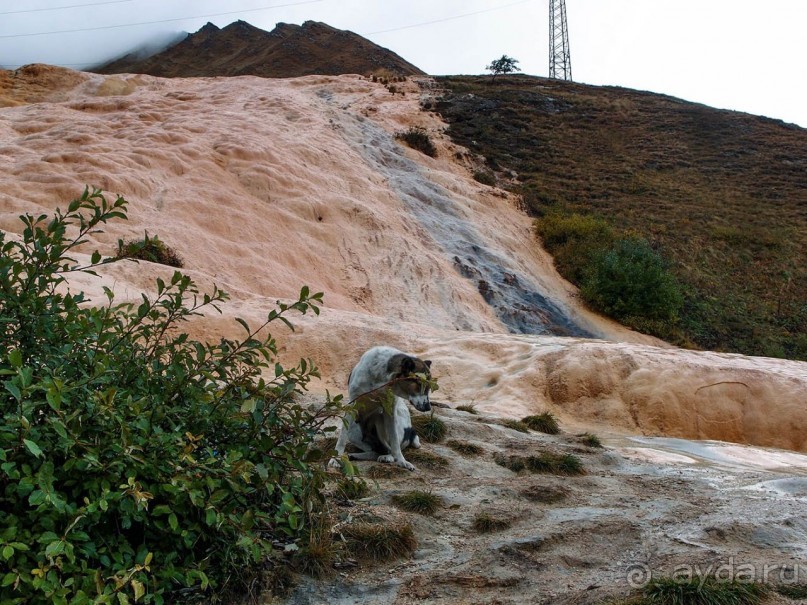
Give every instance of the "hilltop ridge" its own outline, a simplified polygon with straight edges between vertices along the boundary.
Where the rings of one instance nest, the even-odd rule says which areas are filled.
[[[337,75],[349,73],[368,74],[381,70],[402,75],[423,75],[422,71],[393,52],[349,31],[336,29],[324,23],[307,21],[300,25],[279,22],[270,33],[244,21],[240,20],[221,28],[209,22],[200,29],[169,48],[144,59],[140,53],[135,52],[91,70],[101,74],[138,73],[162,77],[199,77],[251,75],[276,78],[296,77],[310,75]]]

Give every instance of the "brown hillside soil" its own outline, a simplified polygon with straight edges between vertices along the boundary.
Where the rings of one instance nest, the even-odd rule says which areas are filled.
[[[684,285],[686,301],[681,323],[683,338],[702,348],[807,360],[807,130],[763,117],[715,109],[661,95],[611,87],[597,87],[531,77],[484,78],[450,77],[438,79],[449,90],[437,107],[448,123],[451,139],[486,159],[488,167],[507,177],[514,170],[519,180],[511,186],[523,194],[532,211],[539,216],[553,207],[602,217],[618,229],[644,236],[673,264],[675,273]]]
[[[339,30],[322,23],[307,21],[301,25],[279,23],[273,31],[267,32],[242,21],[237,21],[221,29],[210,23],[172,47],[145,59],[134,56],[127,56],[96,69],[97,73],[139,73],[165,77],[200,77],[253,75],[265,77],[282,78],[319,74],[326,75],[352,74],[422,75],[423,72],[391,51],[349,31]]]

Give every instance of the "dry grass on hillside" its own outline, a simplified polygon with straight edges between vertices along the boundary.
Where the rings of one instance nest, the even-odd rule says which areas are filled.
[[[531,77],[501,78],[494,84],[482,77],[446,77],[439,82],[449,90],[436,108],[450,124],[449,134],[458,143],[485,158],[488,166],[502,175],[513,169],[518,175],[517,189],[537,216],[553,207],[602,217],[618,229],[640,234],[673,263],[675,273],[684,286],[686,301],[681,323],[681,340],[703,348],[807,360],[807,150],[807,130],[770,119],[710,108],[661,95],[609,87],[595,87]]]

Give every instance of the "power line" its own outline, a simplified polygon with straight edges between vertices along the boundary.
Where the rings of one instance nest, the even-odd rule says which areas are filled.
[[[533,1],[531,0],[519,0],[519,1],[508,4],[495,7],[439,19],[390,29],[369,32],[365,35],[373,35],[392,32],[424,26],[453,20],[490,12]]]
[[[214,17],[260,11],[293,6],[317,3],[326,0],[305,0],[301,1],[249,9],[210,14],[167,19],[153,21],[123,24],[65,30],[52,31],[23,34],[0,35],[0,39],[25,37],[82,32],[131,27],[171,22],[182,21],[193,19]]]
[[[103,5],[131,2],[133,0],[108,0],[108,1],[92,3],[47,8],[31,9],[12,11],[4,12],[0,12],[0,15],[7,15],[28,13],[60,10]]]

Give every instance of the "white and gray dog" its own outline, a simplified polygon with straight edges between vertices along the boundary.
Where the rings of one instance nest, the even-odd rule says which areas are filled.
[[[348,442],[359,448],[361,453],[348,454],[350,460],[374,460],[385,463],[392,463],[412,471],[417,469],[403,457],[402,450],[408,447],[420,448],[420,441],[414,430],[406,403],[408,401],[418,410],[424,412],[431,410],[429,387],[431,361],[425,361],[391,347],[379,346],[366,351],[351,372],[348,381],[350,401],[356,402],[355,412],[347,413],[335,448],[338,456],[342,456]],[[388,399],[390,390],[395,397],[391,415],[384,404]],[[339,466],[338,459],[334,458],[329,462],[333,466]]]

